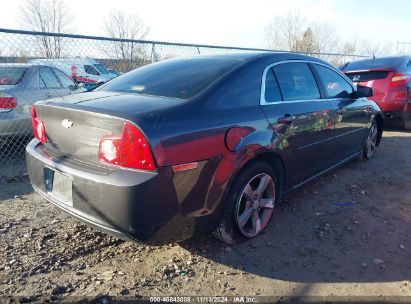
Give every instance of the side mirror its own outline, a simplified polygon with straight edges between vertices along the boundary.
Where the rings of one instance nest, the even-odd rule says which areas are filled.
[[[374,92],[372,88],[366,86],[358,85],[357,84],[357,89],[354,93],[354,97],[356,98],[371,97],[374,95]]]

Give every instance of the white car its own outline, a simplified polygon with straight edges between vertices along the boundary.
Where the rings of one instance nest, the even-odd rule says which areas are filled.
[[[80,83],[84,83],[88,88],[92,87],[93,88],[102,84],[118,76],[119,75],[110,71],[104,66],[95,60],[91,59],[71,58],[67,59],[37,59],[29,60],[28,63],[33,64],[38,64],[50,66],[57,68],[61,70],[71,77],[75,82]]]

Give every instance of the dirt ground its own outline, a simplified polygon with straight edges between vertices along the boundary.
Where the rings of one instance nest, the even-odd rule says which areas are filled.
[[[233,301],[235,295],[254,297],[256,301],[298,299],[332,302],[345,299],[356,301],[411,302],[411,132],[387,131],[374,159],[364,162],[354,162],[306,186],[285,199],[267,231],[255,240],[233,247],[220,243],[207,235],[183,243],[157,247],[148,247],[121,241],[92,230],[54,207],[32,191],[27,176],[19,174],[15,179],[3,179],[0,183],[0,302],[40,302],[50,301],[110,303],[148,297],[184,296],[192,296],[191,301],[206,302],[196,296],[221,296]],[[226,299],[212,298],[209,302]],[[276,298],[259,298],[259,296],[271,296]]]

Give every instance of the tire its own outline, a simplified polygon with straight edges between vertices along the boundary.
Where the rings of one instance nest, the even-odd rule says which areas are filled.
[[[222,217],[218,226],[212,234],[217,239],[228,244],[233,245],[246,241],[258,235],[267,228],[271,218],[276,211],[280,196],[281,190],[275,170],[267,163],[260,160],[249,165],[242,170],[236,178],[229,191],[226,199]]]
[[[369,129],[368,128],[367,136],[366,136],[364,141],[363,146],[359,159],[362,161],[368,160],[374,157],[377,145],[378,133],[378,128],[377,123],[373,120]]]

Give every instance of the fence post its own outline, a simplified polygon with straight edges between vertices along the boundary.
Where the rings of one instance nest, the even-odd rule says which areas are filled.
[[[155,47],[155,43],[152,43],[151,57],[151,61],[153,64],[156,60]]]

